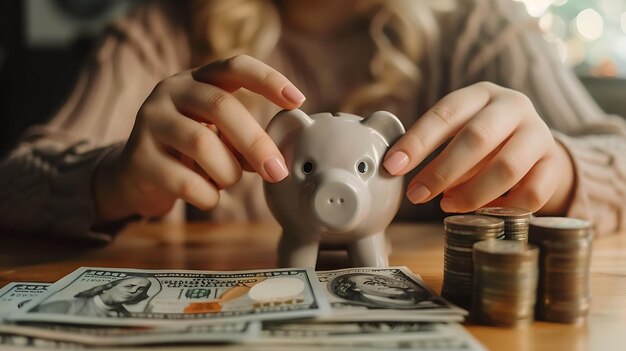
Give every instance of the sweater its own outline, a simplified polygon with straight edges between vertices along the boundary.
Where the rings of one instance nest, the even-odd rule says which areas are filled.
[[[93,173],[99,162],[110,152],[119,152],[128,138],[140,106],[158,82],[169,76],[197,65],[187,32],[180,19],[157,4],[149,2],[110,26],[94,53],[87,61],[72,92],[62,107],[47,123],[30,128],[9,155],[0,162],[0,226],[19,232],[68,236],[108,241],[113,237],[118,227],[114,225],[96,226],[97,216],[92,188]],[[575,168],[575,185],[568,210],[564,215],[591,220],[598,235],[623,231],[626,202],[626,122],[619,117],[606,115],[591,98],[572,72],[563,65],[533,18],[527,14],[520,3],[504,0],[473,0],[457,10],[451,20],[439,21],[442,44],[437,46],[441,59],[428,69],[429,77],[441,77],[439,85],[426,80],[424,95],[404,102],[375,107],[389,110],[398,116],[407,128],[435,102],[449,92],[479,81],[490,81],[526,94],[557,139],[569,153]],[[347,92],[365,81],[369,62],[362,57],[371,53],[372,45],[367,33],[320,40],[283,28],[280,40],[268,63],[289,78],[308,97],[302,109],[308,113],[338,110]],[[220,191],[220,200],[215,208],[205,213],[179,203],[167,218],[172,219],[199,219],[217,221],[256,221],[273,219],[263,198],[262,181],[258,174],[245,172],[238,184]],[[405,199],[395,220],[436,220],[444,217],[436,198],[425,205],[412,205]],[[263,128],[279,109],[267,101],[251,111]],[[415,172],[404,177],[407,182]]]

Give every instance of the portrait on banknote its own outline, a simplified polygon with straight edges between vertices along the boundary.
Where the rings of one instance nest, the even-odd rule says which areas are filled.
[[[109,325],[165,325],[175,321],[199,324],[210,322],[237,322],[264,319],[278,319],[284,316],[302,317],[323,314],[329,307],[319,286],[314,280],[315,272],[310,269],[282,269],[236,272],[216,272],[159,270],[149,271],[144,270],[82,267],[59,281],[45,294],[27,304],[23,311],[13,314],[10,318],[32,321],[73,323],[78,322],[97,323]]]
[[[51,313],[57,313],[96,317],[125,317],[131,314],[124,305],[135,305],[148,298],[148,291],[152,284],[149,279],[142,277],[127,277],[98,285],[78,293],[71,299],[67,300],[60,300],[46,303],[36,307],[34,312]]]
[[[328,283],[328,289],[332,294],[345,300],[350,304],[367,307],[373,309],[411,309],[430,308],[443,305],[443,302],[433,297],[431,293],[421,286],[409,280],[387,275],[378,274],[373,272],[350,272],[335,276]]]

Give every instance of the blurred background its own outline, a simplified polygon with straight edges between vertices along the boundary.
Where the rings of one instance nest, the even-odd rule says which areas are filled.
[[[1,0],[0,8],[0,115],[5,122],[0,129],[0,155],[4,154],[27,126],[44,120],[54,113],[71,89],[81,64],[103,27],[114,18],[124,14],[141,0],[114,1],[106,0]],[[538,18],[546,33],[546,39],[553,43],[562,61],[573,68],[592,95],[606,111],[626,117],[626,20],[626,0],[509,0],[523,2],[530,15]]]

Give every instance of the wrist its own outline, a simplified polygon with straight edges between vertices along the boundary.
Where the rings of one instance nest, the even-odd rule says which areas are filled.
[[[127,192],[124,189],[122,175],[120,168],[120,156],[124,146],[120,146],[106,155],[98,164],[94,170],[93,181],[93,189],[97,223],[104,223],[119,220],[134,215],[136,212],[132,209],[131,202],[126,197]]]
[[[563,171],[559,175],[559,181],[555,190],[549,201],[539,210],[537,214],[542,215],[565,216],[569,210],[572,200],[576,181],[574,163],[566,147],[556,139],[555,154],[555,158],[559,169]]]

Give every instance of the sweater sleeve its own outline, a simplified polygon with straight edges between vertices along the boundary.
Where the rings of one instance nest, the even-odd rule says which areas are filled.
[[[456,88],[483,80],[487,80],[524,93],[531,99],[538,113],[552,130],[556,140],[565,146],[574,164],[576,182],[571,202],[566,215],[590,220],[594,224],[596,233],[600,235],[623,230],[626,225],[626,123],[622,118],[605,114],[590,96],[571,70],[564,66],[557,56],[556,51],[545,38],[538,25],[538,21],[527,14],[522,4],[506,0],[477,0],[465,23],[465,29],[456,46],[451,71],[452,80]]]
[[[130,134],[137,111],[154,86],[162,79],[187,67],[186,35],[168,20],[161,8],[151,5],[138,8],[131,15],[116,22],[106,31],[99,46],[87,61],[70,96],[55,116],[46,124],[30,128],[13,151],[0,162],[0,226],[14,232],[91,238],[99,240],[110,240],[111,230],[101,231],[95,228],[97,217],[92,190],[92,175],[99,162],[110,153],[119,152]],[[110,229],[116,227],[105,225],[97,227]]]

